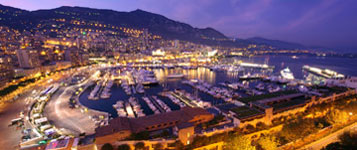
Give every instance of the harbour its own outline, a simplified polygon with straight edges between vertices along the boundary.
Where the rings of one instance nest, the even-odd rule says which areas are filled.
[[[303,55],[293,61],[300,60],[299,63],[289,64],[291,63],[276,63],[270,60],[269,65],[254,65],[254,63],[247,63],[249,67],[244,67],[244,69],[237,69],[241,67],[235,67],[236,71],[232,71],[234,67],[223,65],[216,65],[193,67],[182,67],[171,65],[160,67],[125,67],[113,69],[111,75],[116,70],[121,70],[121,77],[117,78],[120,82],[111,81],[113,80],[99,82],[91,88],[84,91],[80,98],[81,102],[90,108],[101,111],[108,112],[113,118],[121,115],[122,110],[117,111],[113,106],[118,100],[123,101],[127,99],[136,99],[137,103],[142,111],[140,116],[149,115],[161,113],[179,109],[185,106],[206,108],[230,101],[237,98],[276,92],[290,89],[305,90],[304,86],[300,87],[296,85],[304,85],[311,73],[304,71],[303,67],[306,62]],[[266,61],[268,57],[271,60],[278,56],[268,56],[264,58],[259,57],[252,60],[248,58],[228,58],[225,60],[231,63],[239,60],[244,61],[255,61],[259,64],[264,64],[262,60]],[[107,93],[93,101],[88,98],[92,95],[97,92]],[[327,65],[323,68],[336,68],[336,65]],[[314,62],[321,58],[310,58],[309,61]],[[350,72],[341,68],[341,74]],[[139,116],[135,113],[133,108],[133,117]],[[102,97],[109,94],[111,98]],[[286,59],[286,57],[279,57],[279,59]],[[274,68],[273,72],[268,69]],[[324,58],[327,59],[337,59],[335,58]],[[261,66],[261,68],[254,67]]]

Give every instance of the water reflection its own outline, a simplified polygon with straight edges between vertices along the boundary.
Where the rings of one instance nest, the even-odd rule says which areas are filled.
[[[168,75],[177,74],[181,74],[185,75],[185,78],[188,79],[198,79],[203,80],[211,84],[215,84],[216,80],[216,73],[207,68],[203,67],[199,67],[196,69],[184,69],[180,68],[170,69],[155,69],[153,70],[157,78],[160,83],[163,83],[167,81],[167,77]]]

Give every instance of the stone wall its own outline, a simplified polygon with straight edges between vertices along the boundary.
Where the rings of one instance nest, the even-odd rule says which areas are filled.
[[[243,128],[244,127],[250,124],[254,126],[255,127],[257,123],[261,122],[269,125],[269,121],[270,122],[276,118],[284,117],[285,116],[294,115],[300,112],[303,112],[310,107],[319,104],[324,103],[328,103],[336,100],[337,99],[349,96],[354,95],[357,93],[357,90],[353,89],[355,90],[349,90],[345,92],[337,94],[335,94],[335,93],[330,96],[316,99],[316,97],[314,96],[306,103],[301,106],[295,107],[293,106],[286,109],[288,110],[281,112],[275,114],[271,111],[266,110],[265,112],[265,116],[263,117],[248,121],[244,121],[239,124],[239,127]]]

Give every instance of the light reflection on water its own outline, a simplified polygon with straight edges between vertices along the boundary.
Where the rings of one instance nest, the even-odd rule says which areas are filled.
[[[185,79],[190,79],[188,80],[195,79],[203,80],[211,84],[215,84],[216,80],[216,73],[207,68],[203,67],[199,67],[196,69],[184,69],[180,68],[170,69],[155,69],[153,70],[157,78],[160,83],[164,83],[167,79],[167,76],[173,74],[181,74],[185,75]]]
[[[306,79],[316,83],[318,83],[321,78],[320,78],[308,73],[303,73],[302,68],[303,65],[309,65],[324,68],[328,68],[347,75],[357,75],[357,71],[354,66],[357,64],[357,59],[341,58],[327,58],[321,59],[314,57],[308,57],[302,56],[298,59],[292,59],[287,56],[260,56],[262,57],[244,58],[229,58],[226,62],[231,64],[238,61],[248,62],[263,63],[267,60],[269,60],[268,64],[276,66],[273,74],[278,75],[280,70],[284,67],[289,67],[294,74],[295,77],[299,79]],[[186,79],[199,79],[214,85],[227,81],[234,82],[239,82],[238,77],[248,72],[254,71],[251,69],[247,69],[243,72],[227,72],[217,71],[219,72],[212,71],[208,68],[200,67],[196,69],[185,69],[181,68],[169,69],[152,69],[160,83],[159,85],[153,86],[145,89],[145,95],[156,95],[165,88],[172,90],[178,88],[184,89],[188,92],[193,93],[191,87],[182,84],[180,79],[172,79],[168,80],[167,76],[171,74],[184,74]],[[80,102],[89,108],[110,113],[115,117],[117,116],[116,111],[112,106],[116,101],[126,99],[130,97],[124,93],[123,89],[119,86],[114,86],[112,89],[112,96],[108,99],[92,101],[87,98],[91,90],[87,89],[80,97]],[[218,100],[216,100],[206,94],[201,93],[201,99],[214,102]],[[244,83],[254,87],[256,83],[253,81],[249,82],[247,81],[243,81]],[[135,95],[139,99],[143,95]],[[165,101],[171,101],[162,97],[161,97]],[[148,109],[147,105],[144,109]]]

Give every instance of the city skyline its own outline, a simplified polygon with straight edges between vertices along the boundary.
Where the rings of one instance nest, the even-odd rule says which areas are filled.
[[[65,149],[78,150],[239,150],[282,150],[299,149],[322,150],[346,150],[357,149],[357,52],[355,48],[348,51],[348,47],[357,47],[355,9],[357,1],[317,0],[229,0],[225,1],[211,0],[183,1],[143,0],[134,1],[124,0],[61,0],[46,1],[42,0],[0,0],[0,145],[0,149],[43,150]]]
[[[357,31],[353,30],[357,23],[356,19],[353,19],[356,9],[354,9],[356,1],[349,0],[345,1],[328,0],[326,1],[273,1],[269,0],[245,1],[237,1],[233,0],[224,2],[212,0],[208,1],[197,1],[193,2],[187,1],[171,1],[167,2],[163,1],[121,1],[119,2],[110,0],[98,2],[77,0],[71,1],[54,1],[48,2],[40,0],[38,1],[14,1],[2,0],[0,3],[4,5],[21,8],[27,10],[50,9],[62,6],[76,6],[103,9],[112,9],[118,11],[131,11],[139,9],[162,15],[174,20],[190,24],[195,27],[205,28],[206,27],[212,27],[230,37],[240,38],[261,37],[269,39],[298,43],[308,46],[317,46],[347,50],[354,53],[356,47]]]

